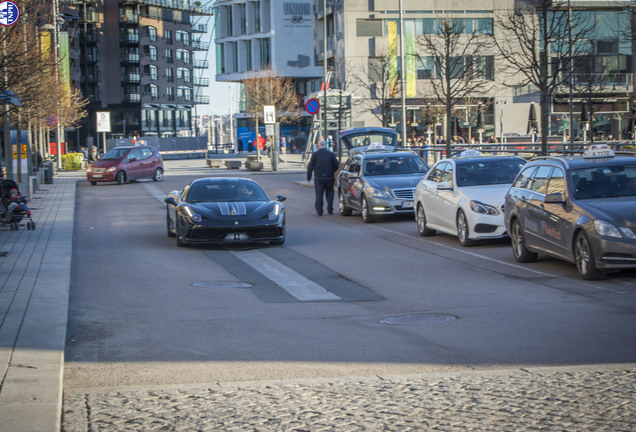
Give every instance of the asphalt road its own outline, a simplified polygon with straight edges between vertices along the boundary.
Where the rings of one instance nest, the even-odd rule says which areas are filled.
[[[410,217],[364,224],[358,216],[315,216],[313,209],[313,190],[296,184],[304,179],[303,174],[272,174],[254,176],[271,196],[286,194],[287,240],[284,246],[200,246],[180,248],[166,234],[165,205],[160,202],[161,195],[184,186],[190,176],[167,176],[162,183],[140,182],[121,186],[78,184],[68,336],[64,384],[65,392],[137,386],[188,386],[222,382],[244,382],[284,379],[311,379],[575,365],[628,363],[636,361],[636,273],[623,273],[595,283],[580,281],[572,264],[546,259],[525,266],[515,263],[507,241],[491,242],[471,248],[461,248],[453,237],[442,235],[422,239]]]

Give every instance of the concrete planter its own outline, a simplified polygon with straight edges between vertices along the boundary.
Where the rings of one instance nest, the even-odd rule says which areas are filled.
[[[249,161],[245,163],[245,164],[248,171],[259,171],[263,169],[263,164],[264,163],[260,162]]]

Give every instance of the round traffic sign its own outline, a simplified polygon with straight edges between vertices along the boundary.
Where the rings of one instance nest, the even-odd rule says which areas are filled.
[[[314,115],[318,113],[320,110],[320,103],[317,99],[313,98],[308,100],[305,106],[306,111],[310,114]]]
[[[57,118],[55,115],[51,114],[49,114],[46,118],[46,124],[48,127],[52,127],[56,126],[57,122]]]

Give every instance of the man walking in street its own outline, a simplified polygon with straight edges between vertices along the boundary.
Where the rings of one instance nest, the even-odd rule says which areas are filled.
[[[326,141],[320,140],[317,145],[317,150],[313,152],[307,167],[307,182],[311,181],[312,173],[314,174],[315,196],[315,208],[318,216],[322,216],[323,212],[323,193],[326,200],[328,214],[333,214],[334,184],[335,179],[334,175],[339,166],[338,161],[334,153],[333,153],[326,148]]]

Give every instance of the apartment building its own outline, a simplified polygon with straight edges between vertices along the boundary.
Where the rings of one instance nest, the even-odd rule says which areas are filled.
[[[91,144],[97,135],[96,112],[110,112],[111,129],[108,138],[154,136],[160,137],[189,136],[193,133],[192,120],[197,104],[208,104],[208,100],[200,95],[201,87],[209,86],[209,76],[204,75],[210,64],[206,58],[209,42],[205,40],[207,21],[213,14],[212,9],[202,7],[201,2],[186,0],[96,0],[66,0],[61,2],[60,15],[64,22],[64,30],[69,33],[71,41],[71,79],[89,101],[88,115],[78,133],[78,138],[69,132],[69,140],[83,146]]]

